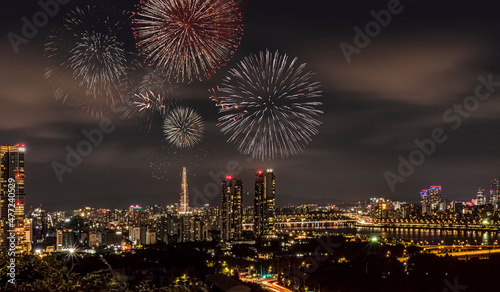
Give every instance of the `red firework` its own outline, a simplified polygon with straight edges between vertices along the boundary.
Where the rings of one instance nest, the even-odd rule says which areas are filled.
[[[134,34],[136,38],[138,48],[152,66],[156,66],[159,70],[181,82],[197,79],[207,78],[219,68],[227,63],[239,45],[243,31],[241,14],[233,0],[143,0],[135,15],[134,22]]]

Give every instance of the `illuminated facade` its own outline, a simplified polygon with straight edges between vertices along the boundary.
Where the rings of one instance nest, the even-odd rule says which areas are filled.
[[[0,146],[0,192],[1,196],[0,201],[0,248],[7,248],[9,244],[7,238],[9,235],[9,230],[15,230],[16,234],[16,250],[26,250],[22,247],[26,241],[25,237],[24,218],[25,195],[24,184],[25,175],[24,172],[24,162],[25,144],[18,144],[13,146]],[[9,206],[9,199],[8,194],[9,186],[9,179],[15,179],[15,202]],[[14,209],[14,214],[13,221],[9,222],[9,209]],[[13,223],[14,226],[9,226],[9,223]]]
[[[256,174],[255,190],[254,209],[254,230],[257,237],[262,238],[269,238],[274,236],[275,232],[274,226],[275,218],[275,177],[272,169],[268,169],[267,171],[258,170]]]
[[[56,239],[56,251],[63,251],[76,248],[77,247],[77,243],[78,241],[77,236],[74,230],[64,228],[66,229],[59,229],[57,230]]]
[[[28,252],[28,253],[32,250],[33,234],[32,223],[32,219],[24,219],[24,231],[25,235],[23,244],[24,248],[23,246],[24,251]]]
[[[188,187],[187,180],[187,168],[183,166],[182,178],[181,191],[180,198],[179,213],[182,214],[188,213],[189,209]]]
[[[434,214],[443,208],[441,208],[442,201],[441,186],[430,186],[429,191],[430,206],[431,208],[432,214]]]
[[[429,186],[431,188],[422,190],[420,193],[422,209],[422,214],[432,215],[443,209],[443,203],[442,199],[441,186]]]
[[[478,190],[476,196],[476,205],[484,205],[486,204],[485,189],[483,188],[478,188]]]
[[[395,214],[395,208],[393,202],[390,200],[382,198],[376,198],[376,199],[372,201],[371,208],[371,217],[377,219],[387,219],[394,218]]]
[[[243,218],[242,187],[242,182],[229,174],[222,183],[222,194],[221,217],[221,237],[223,241],[242,240]]]
[[[499,182],[496,178],[492,181],[490,193],[491,203],[494,207],[495,212],[498,208],[499,199],[500,191]]]
[[[428,191],[429,190],[425,189],[420,192],[420,201],[422,208],[422,214],[430,213],[430,204]]]

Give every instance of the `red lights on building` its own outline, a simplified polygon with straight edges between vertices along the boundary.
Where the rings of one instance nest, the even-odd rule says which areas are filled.
[[[233,177],[231,175],[227,175],[226,178],[226,180],[232,180]]]
[[[21,205],[20,202],[16,202],[16,206],[20,206]]]
[[[258,174],[260,175],[264,173],[263,172],[262,170],[258,170]]]
[[[22,176],[20,174],[16,174],[16,177],[19,178]]]

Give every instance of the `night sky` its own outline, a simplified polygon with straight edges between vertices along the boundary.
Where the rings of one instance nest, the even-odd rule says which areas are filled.
[[[44,57],[44,42],[68,10],[93,2],[75,0],[61,6],[61,11],[26,44],[21,44],[16,55],[7,37],[9,32],[21,34],[22,17],[31,18],[40,8],[35,1],[12,1],[3,8],[0,49],[0,144],[26,143],[26,199],[28,207],[41,205],[48,210],[69,210],[86,206],[101,208],[124,208],[132,204],[146,205],[178,203],[182,166],[187,166],[190,197],[217,182],[209,172],[225,174],[228,163],[243,168],[237,176],[243,179],[246,206],[253,204],[254,172],[258,169],[273,168],[276,176],[278,204],[292,203],[352,201],[376,196],[409,202],[417,201],[420,190],[431,185],[443,185],[443,198],[466,199],[473,197],[478,186],[488,188],[492,178],[500,178],[500,95],[495,92],[455,130],[443,118],[443,113],[473,94],[481,76],[499,81],[500,19],[498,11],[490,1],[461,2],[457,1],[401,1],[401,13],[393,15],[389,24],[358,54],[353,54],[351,63],[346,62],[339,45],[343,42],[353,45],[356,25],[363,29],[373,18],[369,11],[387,9],[388,1],[314,1],[251,0],[240,3],[244,21],[244,33],[241,45],[232,60],[209,80],[181,86],[180,91],[185,102],[202,114],[207,126],[206,136],[200,147],[190,151],[179,151],[165,144],[161,131],[147,132],[138,118],[121,120],[116,113],[105,114],[116,127],[73,172],[64,174],[62,183],[58,180],[51,165],[55,161],[64,163],[67,145],[73,148],[84,138],[82,131],[97,128],[101,120],[54,99],[52,86],[43,77],[47,63]],[[217,127],[218,109],[209,98],[209,90],[217,86],[230,68],[245,56],[267,49],[297,57],[300,63],[307,63],[307,69],[316,73],[315,80],[321,82],[323,91],[319,132],[305,150],[296,156],[268,161],[252,160],[238,152]],[[396,184],[392,193],[383,175],[387,170],[397,174],[398,156],[408,157],[417,147],[413,140],[429,138],[434,128],[442,128],[448,137],[404,182]],[[134,1],[106,1],[125,9],[133,9]],[[214,197],[208,203],[219,206],[220,198]]]

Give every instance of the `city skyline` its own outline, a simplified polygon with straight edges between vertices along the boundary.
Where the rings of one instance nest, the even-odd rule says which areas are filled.
[[[426,185],[440,184],[454,197],[464,199],[475,191],[471,187],[484,186],[500,172],[496,146],[496,136],[480,134],[495,132],[497,117],[493,114],[497,103],[495,98],[482,102],[478,110],[462,121],[461,129],[449,133],[449,124],[441,119],[444,112],[475,91],[479,75],[486,79],[490,73],[496,81],[495,69],[490,70],[498,44],[492,36],[499,26],[491,11],[460,5],[432,4],[432,11],[427,9],[430,3],[406,3],[402,12],[392,17],[391,24],[360,53],[352,55],[352,62],[348,65],[339,47],[340,42],[352,43],[356,26],[361,27],[371,19],[370,10],[381,11],[388,3],[366,3],[366,11],[360,11],[359,5],[347,4],[340,10],[330,10],[322,1],[306,7],[297,2],[242,1],[241,7],[245,21],[245,32],[241,44],[232,61],[209,80],[181,86],[183,98],[200,111],[206,122],[206,137],[200,149],[187,152],[164,146],[161,131],[150,133],[141,129],[137,120],[120,120],[120,112],[107,115],[115,129],[112,133],[104,135],[103,142],[70,173],[65,173],[60,183],[52,167],[53,162],[65,163],[67,145],[74,149],[85,136],[81,132],[99,128],[99,121],[80,110],[54,100],[51,86],[43,77],[45,66],[43,50],[47,37],[65,13],[74,8],[74,2],[62,7],[61,11],[26,44],[21,44],[17,55],[6,37],[3,42],[1,58],[5,68],[3,77],[0,137],[9,145],[24,143],[31,146],[27,156],[30,167],[27,174],[30,179],[28,205],[78,206],[83,204],[104,204],[111,207],[114,202],[150,204],[161,201],[167,189],[178,190],[179,165],[187,165],[192,171],[191,185],[200,188],[214,181],[209,174],[224,171],[228,162],[234,160],[242,167],[243,180],[250,181],[253,170],[272,168],[282,173],[279,193],[282,197],[311,198],[360,199],[374,195],[389,196],[402,200],[412,199],[416,190]],[[218,116],[217,109],[209,98],[209,89],[216,87],[227,71],[246,56],[267,49],[298,57],[298,63],[307,63],[306,69],[316,72],[315,79],[323,85],[321,126],[309,145],[297,155],[272,161],[248,160],[247,156],[241,155],[216,126]],[[416,147],[414,139],[426,139],[435,127],[443,127],[447,132],[448,140],[436,146],[436,151],[392,192],[383,176],[386,171],[397,172],[399,155],[406,157]],[[41,8],[35,3],[28,6],[9,2],[11,13],[3,20],[2,33],[20,33],[23,25],[22,17],[30,17]],[[441,24],[442,12],[447,16],[446,26],[440,26],[444,36],[439,38],[433,30],[434,23]],[[113,3],[127,9],[132,7],[129,1]],[[298,184],[302,180],[310,181],[310,186]],[[172,190],[171,199],[176,199],[177,193]],[[260,32],[270,27],[269,35]],[[140,203],[135,197],[141,193]],[[355,184],[362,179],[366,184]]]

